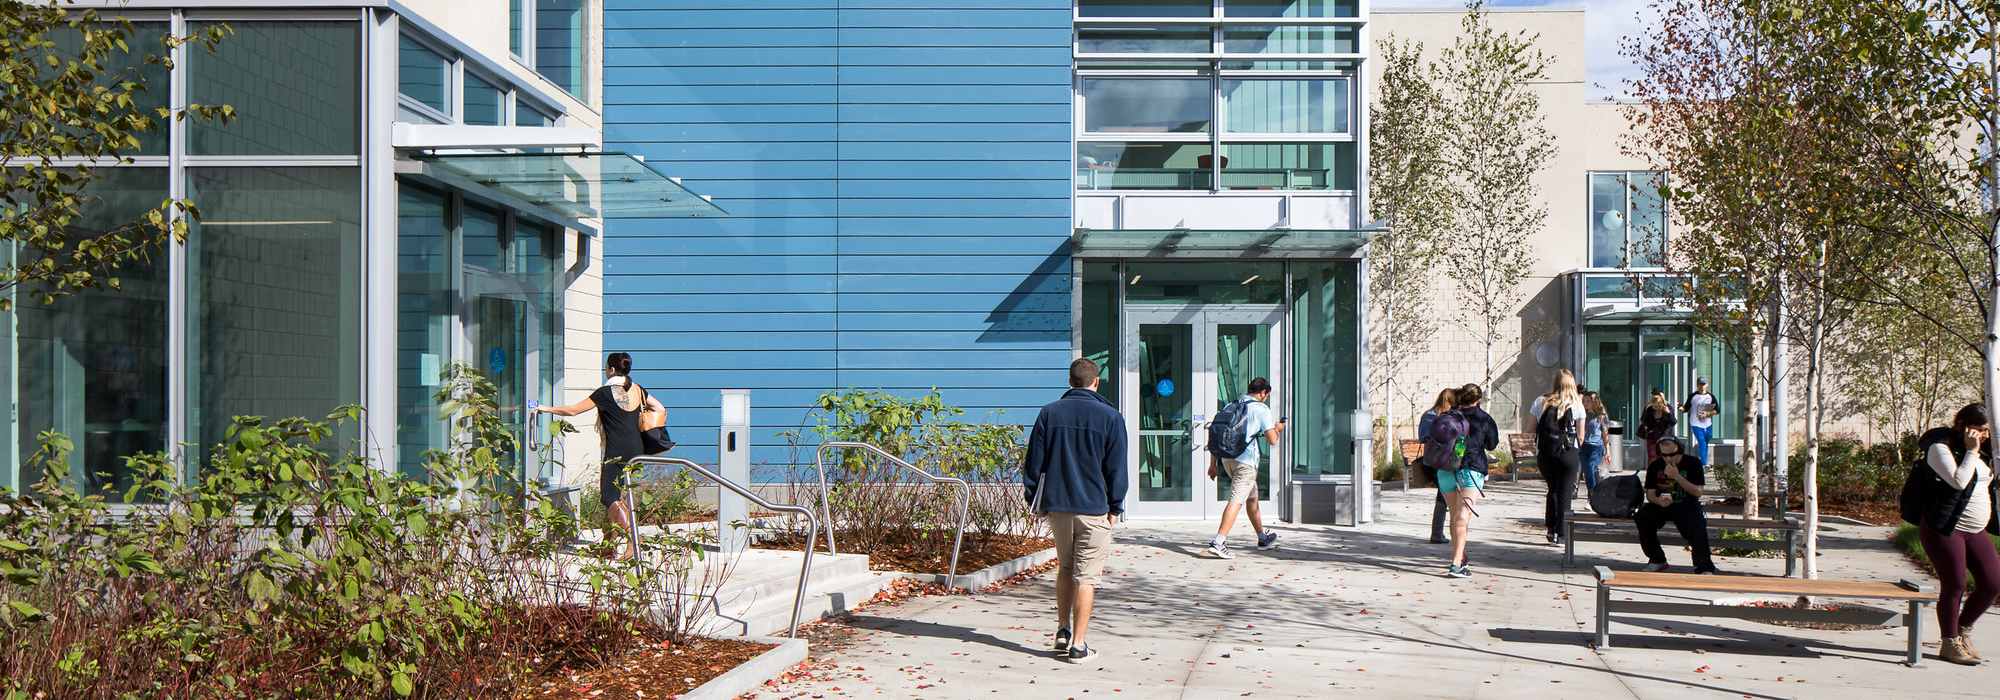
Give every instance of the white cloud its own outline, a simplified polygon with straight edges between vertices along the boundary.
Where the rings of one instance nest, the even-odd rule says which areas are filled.
[[[1625,93],[1625,80],[1636,76],[1636,69],[1628,59],[1620,54],[1621,41],[1626,37],[1641,34],[1647,24],[1640,17],[1653,15],[1649,0],[1494,0],[1491,4],[1496,7],[1519,7],[1584,8],[1586,12],[1586,64],[1593,97],[1615,96]],[[1379,9],[1456,7],[1463,3],[1435,0],[1374,0],[1372,6]]]

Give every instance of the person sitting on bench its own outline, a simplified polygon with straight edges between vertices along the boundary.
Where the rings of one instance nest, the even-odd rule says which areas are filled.
[[[1657,441],[1658,457],[1649,464],[1646,477],[1645,502],[1634,515],[1642,548],[1648,559],[1645,571],[1655,572],[1668,570],[1667,559],[1659,540],[1658,531],[1669,521],[1673,522],[1682,537],[1693,550],[1694,574],[1719,574],[1711,558],[1706,517],[1700,499],[1705,481],[1704,466],[1698,458],[1686,453],[1685,447],[1676,437],[1664,436]]]

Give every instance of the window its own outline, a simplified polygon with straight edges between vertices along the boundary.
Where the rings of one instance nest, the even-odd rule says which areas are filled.
[[[1087,103],[1085,125],[1086,132],[1155,133],[1202,133],[1207,131],[1211,112],[1211,84],[1206,78],[1090,78],[1083,81],[1084,98]]]
[[[453,112],[450,104],[449,89],[452,66],[446,58],[408,35],[400,36],[399,54],[399,93],[448,116]]]
[[[133,95],[132,111],[149,117],[152,123],[151,130],[135,133],[141,143],[136,150],[116,148],[120,155],[135,156],[165,156],[168,152],[170,121],[158,116],[158,110],[168,107],[170,99],[170,71],[163,65],[144,61],[148,55],[165,56],[170,52],[164,41],[169,26],[162,22],[132,22],[132,32],[126,41],[130,51],[120,51],[115,48],[101,57],[100,65],[104,69],[95,84],[107,86],[129,81],[140,85]],[[82,35],[65,27],[51,32],[46,38],[55,44],[55,52],[59,58],[73,59],[77,57],[82,43]],[[32,69],[56,70],[41,63],[31,63]]]
[[[1102,17],[1207,17],[1213,13],[1212,0],[1078,0],[1076,4],[1078,16],[1087,18]]]
[[[1224,79],[1222,85],[1226,131],[1233,133],[1313,133],[1336,134],[1350,132],[1349,114],[1351,101],[1348,80],[1343,78],[1317,78],[1313,79]]]
[[[1257,18],[1351,18],[1358,16],[1358,0],[1224,0],[1224,15],[1228,17]]]
[[[1359,267],[1354,261],[1300,262],[1291,265],[1293,318],[1291,368],[1292,427],[1288,432],[1292,440],[1293,475],[1315,477],[1352,473],[1353,412],[1362,409],[1358,404],[1361,313]]]
[[[399,470],[406,476],[421,477],[424,453],[445,447],[445,435],[434,396],[440,387],[442,372],[450,357],[450,338],[453,327],[449,239],[448,200],[445,195],[399,182],[398,269],[397,391]]]
[[[509,7],[510,48],[515,56],[555,84],[580,99],[588,99],[587,57],[590,34],[590,4],[588,0],[511,0]]]
[[[1174,2],[1170,0],[1086,0],[1077,4],[1076,91],[1081,114],[1076,132],[1077,189],[1354,191],[1359,183],[1354,86],[1360,63],[1347,57],[1359,50],[1360,21],[1351,18],[1355,4],[1345,1]]]
[[[191,102],[203,104],[226,104],[233,107],[237,117],[226,125],[216,121],[191,121],[188,126],[190,155],[355,155],[359,152],[359,24],[351,21],[229,21],[234,33],[213,51],[189,50],[188,87]],[[195,23],[192,34],[206,30],[209,23]]]
[[[335,408],[359,402],[361,331],[361,177],[356,168],[252,167],[189,168],[187,190],[203,214],[187,240],[189,435],[204,455],[223,440],[233,416],[322,418]],[[351,431],[338,435],[343,441],[357,437]]]
[[[1211,146],[1207,143],[1079,142],[1077,189],[1203,190],[1211,188]]]
[[[1627,172],[1599,172],[1590,174],[1590,262],[1592,267],[1663,267],[1666,262],[1667,220],[1661,188],[1663,181],[1659,173],[1643,171]]]
[[[530,126],[552,127],[556,125],[557,119],[551,113],[526,102],[520,102],[516,120],[517,125]]]
[[[126,266],[118,273],[119,289],[88,289],[45,306],[30,300],[31,289],[18,291],[13,323],[18,397],[14,436],[22,461],[35,451],[41,431],[54,431],[68,436],[74,445],[68,460],[70,485],[115,499],[134,483],[124,458],[166,449],[168,260],[163,252],[150,261]],[[129,224],[160,205],[167,196],[167,174],[165,168],[98,168],[98,178],[84,193],[83,217],[70,231],[81,238]],[[33,482],[39,475],[21,474],[20,483]]]
[[[233,122],[189,122],[188,127],[188,154],[203,156],[347,156],[360,153],[360,26],[354,22],[227,22],[236,32],[212,51],[188,51],[188,100],[202,104],[227,104],[237,111]],[[197,34],[209,26],[198,21],[190,31]]]
[[[1136,54],[1209,53],[1213,49],[1211,32],[1205,27],[1184,28],[1178,27],[1120,27],[1116,28],[1087,28],[1078,30],[1078,52],[1089,54]]]
[[[482,125],[495,126],[504,124],[506,92],[492,83],[475,74],[466,72],[463,93],[464,107],[462,114],[462,122],[469,125]]]

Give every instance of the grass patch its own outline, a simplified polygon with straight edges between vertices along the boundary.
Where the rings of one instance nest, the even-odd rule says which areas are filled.
[[[1935,575],[1935,567],[1923,549],[1917,527],[1907,523],[1901,523],[1892,537],[1896,547],[1927,572]],[[1994,542],[1996,546],[2000,546],[2000,538],[1988,533],[1988,539]]]

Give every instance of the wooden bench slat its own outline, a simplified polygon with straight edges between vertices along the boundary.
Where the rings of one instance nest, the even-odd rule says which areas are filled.
[[[1903,600],[1929,600],[1936,598],[1936,592],[1913,591],[1893,583],[1862,581],[1819,580],[1742,576],[1721,576],[1669,573],[1613,571],[1608,582],[1609,587],[1623,589],[1641,588],[1650,589],[1757,594]]]

